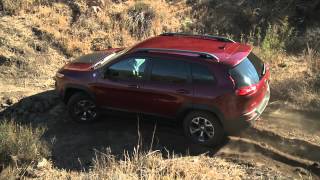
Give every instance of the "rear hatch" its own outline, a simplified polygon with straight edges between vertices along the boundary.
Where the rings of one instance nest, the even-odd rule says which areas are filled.
[[[265,101],[269,99],[269,87],[268,82],[269,74],[268,67],[264,64],[262,60],[255,55],[252,51],[250,54],[237,65],[230,70],[230,75],[234,82],[236,95],[243,99],[241,106],[245,107],[246,112],[249,112],[255,109],[264,109],[266,102]]]

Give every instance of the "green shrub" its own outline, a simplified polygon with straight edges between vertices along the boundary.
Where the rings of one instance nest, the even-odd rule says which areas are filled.
[[[44,129],[40,128],[34,128],[27,126],[23,126],[11,121],[2,121],[0,124],[0,164],[8,165],[10,163],[24,164],[28,164],[32,162],[37,160],[42,157],[46,157],[48,154],[48,150],[46,145],[41,141],[41,137],[44,133]]]
[[[294,29],[290,26],[288,22],[288,18],[287,17],[279,24],[272,24],[274,25],[269,24],[268,28],[267,28],[265,36],[261,44],[262,49],[265,51],[271,52],[278,51],[285,51],[287,46],[287,45],[291,43],[294,36]]]

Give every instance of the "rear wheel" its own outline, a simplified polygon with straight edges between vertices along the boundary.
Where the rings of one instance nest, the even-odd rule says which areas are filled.
[[[87,95],[84,93],[77,93],[73,95],[72,95],[68,102],[67,107],[68,105],[68,110],[69,114],[74,121],[79,122],[87,123],[92,122],[97,120],[98,116],[97,106],[96,105],[92,98]]]
[[[211,146],[215,146],[221,144],[221,143],[224,138],[224,132],[222,127],[220,124],[219,120],[213,114],[206,112],[199,111],[195,111],[190,113],[185,117],[184,122],[184,131],[185,135],[191,139],[194,142],[199,144]]]

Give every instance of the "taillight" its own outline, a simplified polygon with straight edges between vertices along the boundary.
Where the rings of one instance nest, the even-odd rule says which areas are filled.
[[[250,95],[256,92],[257,90],[257,85],[250,85],[252,86],[248,86],[240,88],[236,90],[236,94],[240,96]]]
[[[235,92],[236,92],[236,95],[241,96],[251,95],[252,94],[256,92],[257,90],[257,85],[249,85],[251,86],[240,87],[242,88],[237,88]],[[236,82],[232,76],[230,75],[229,74],[229,78],[232,82],[235,88],[236,88]]]

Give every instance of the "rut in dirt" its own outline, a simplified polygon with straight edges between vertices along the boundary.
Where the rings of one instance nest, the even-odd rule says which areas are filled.
[[[236,137],[231,137],[228,144],[227,144],[216,154],[224,156],[226,154],[237,154],[239,155],[245,153],[255,153],[260,154],[273,160],[295,167],[300,167],[306,169],[315,174],[319,176],[320,176],[320,164],[317,162],[312,161],[297,157],[281,151],[272,147],[271,147],[266,144],[262,142],[256,142],[248,139]]]
[[[273,132],[259,129],[252,128],[248,128],[243,134],[244,137],[257,142],[260,142],[265,145],[274,148],[291,155],[294,156],[312,161],[320,162],[320,146],[311,143],[300,139],[296,139],[294,138],[292,139],[286,138],[277,134]]]

